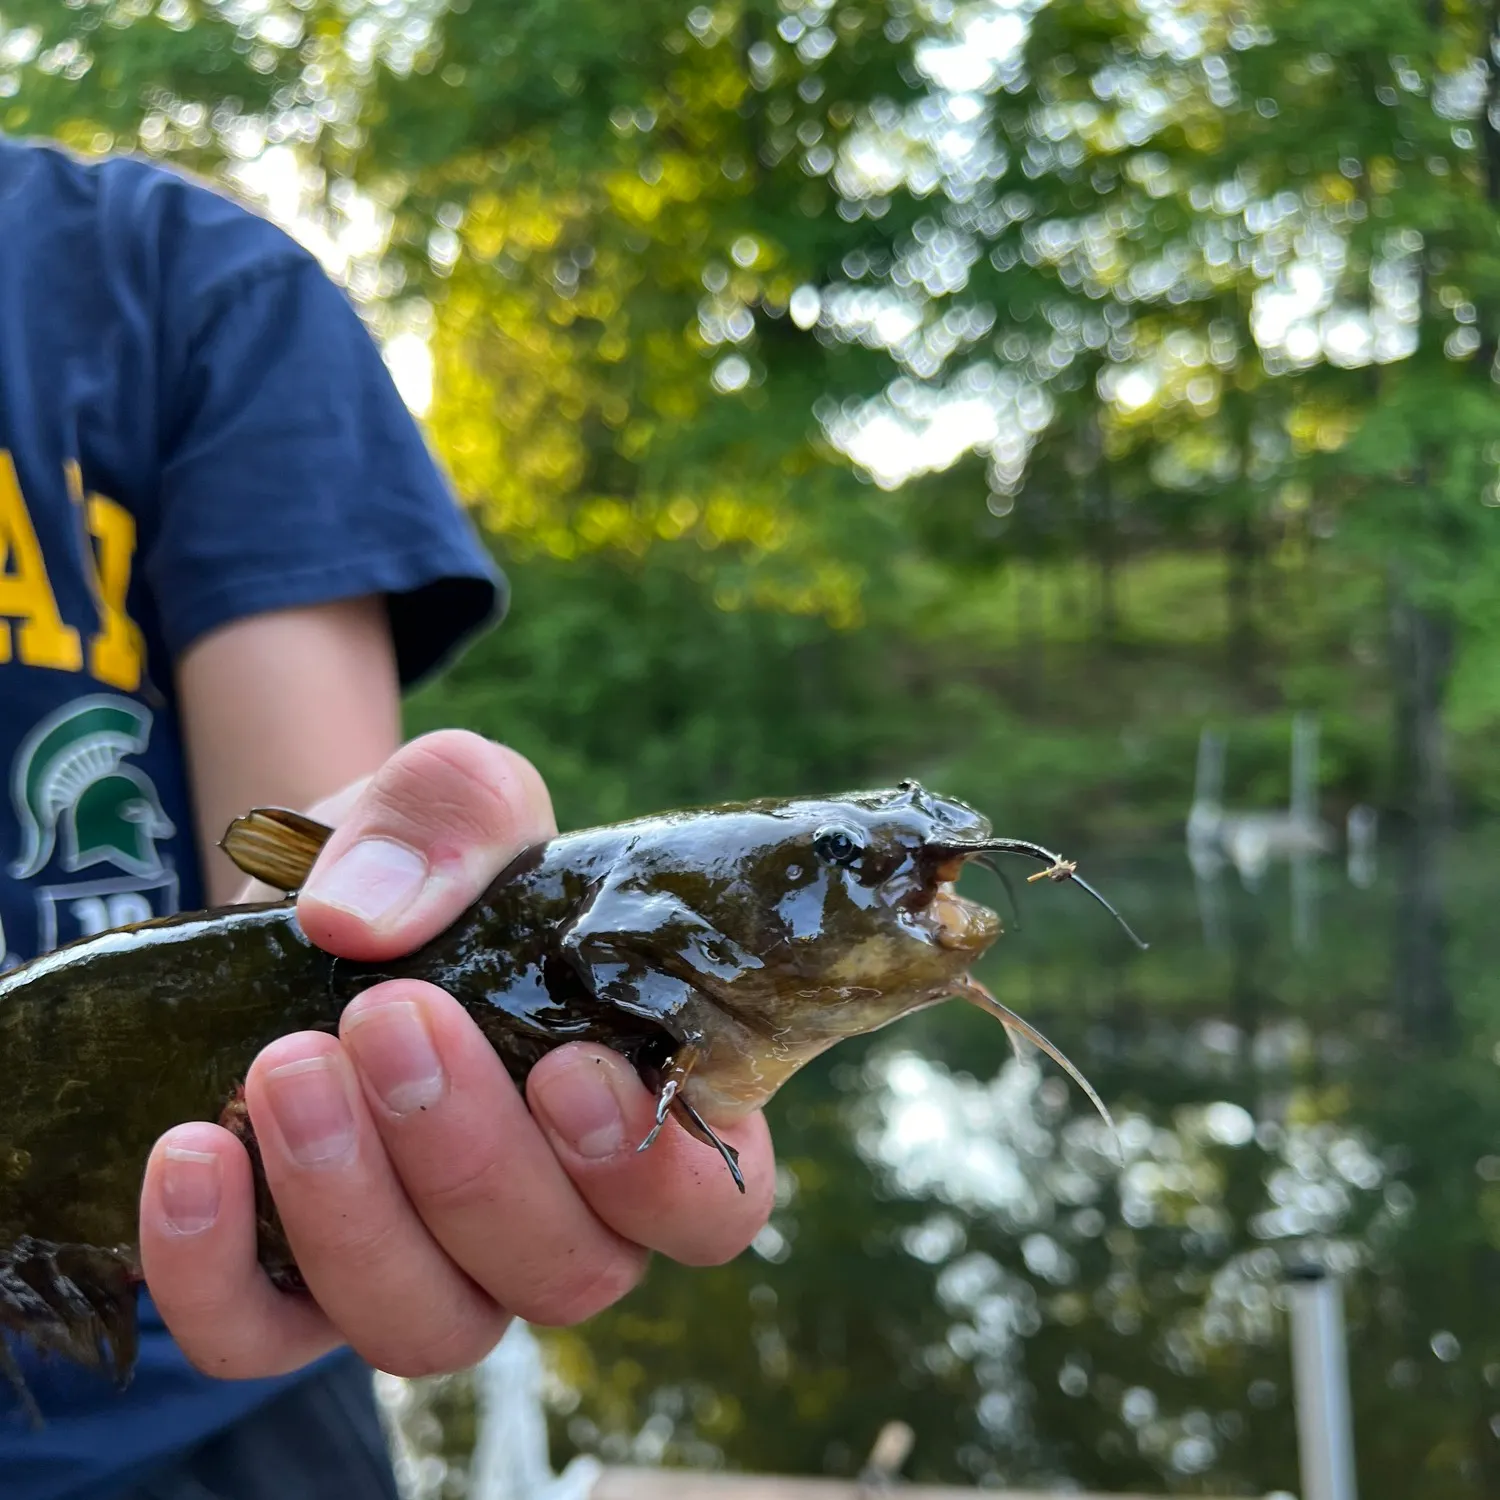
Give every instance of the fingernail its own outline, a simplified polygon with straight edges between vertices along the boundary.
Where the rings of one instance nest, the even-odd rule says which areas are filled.
[[[222,1171],[220,1159],[216,1154],[169,1146],[164,1150],[161,1183],[162,1206],[168,1227],[180,1235],[196,1235],[210,1228],[217,1219],[221,1199]]]
[[[614,1066],[602,1059],[586,1056],[573,1059],[565,1068],[546,1073],[528,1092],[534,1108],[540,1109],[544,1128],[549,1128],[578,1154],[589,1159],[604,1159],[617,1153],[624,1144],[624,1120],[621,1098],[617,1090],[624,1080],[617,1078]]]
[[[392,840],[374,837],[360,840],[335,861],[329,870],[317,872],[302,893],[348,912],[369,923],[377,924],[397,916],[418,894],[429,873],[425,859],[416,851]]]
[[[349,1102],[332,1058],[325,1055],[298,1060],[270,1070],[266,1077],[269,1104],[289,1154],[297,1164],[307,1166],[323,1165],[347,1157],[354,1145],[355,1125]]]
[[[445,1087],[445,1073],[418,1005],[404,1000],[381,1003],[347,1016],[344,1035],[361,1072],[390,1111],[398,1116],[425,1109],[440,1099]]]

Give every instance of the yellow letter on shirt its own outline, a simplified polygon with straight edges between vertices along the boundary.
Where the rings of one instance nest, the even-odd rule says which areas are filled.
[[[140,686],[144,648],[141,632],[125,611],[136,537],[135,520],[125,508],[103,494],[90,493],[87,506],[87,526],[97,545],[96,583],[102,630],[89,640],[89,665],[92,675],[100,681],[127,692],[135,692]]]
[[[83,666],[79,633],[62,622],[32,522],[25,506],[11,454],[0,449],[0,663],[12,659],[12,632],[6,618],[20,623],[16,635],[19,659],[24,665],[76,672]]]

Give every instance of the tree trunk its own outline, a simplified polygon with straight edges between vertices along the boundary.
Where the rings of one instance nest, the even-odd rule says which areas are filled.
[[[1400,906],[1395,918],[1395,976],[1397,1006],[1414,1041],[1439,1042],[1447,1034],[1454,1016],[1446,966],[1447,925],[1445,905],[1444,858],[1453,815],[1442,708],[1453,655],[1452,622],[1420,606],[1412,599],[1400,567],[1392,567],[1390,593],[1391,661],[1395,715],[1395,802],[1403,826],[1405,846],[1400,856]]]

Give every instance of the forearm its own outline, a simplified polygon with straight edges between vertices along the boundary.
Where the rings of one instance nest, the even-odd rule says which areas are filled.
[[[245,882],[216,846],[229,820],[258,804],[308,809],[374,772],[394,752],[400,740],[399,686],[384,600],[374,597],[250,617],[211,633],[193,645],[178,664],[177,683],[208,901],[221,904],[237,898]]]

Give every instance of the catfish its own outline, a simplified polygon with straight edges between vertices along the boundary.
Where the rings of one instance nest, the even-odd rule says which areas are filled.
[[[1096,1091],[1045,1037],[995,999],[968,972],[1002,932],[998,914],[954,889],[967,862],[1019,853],[1046,866],[1030,879],[1074,880],[1124,922],[1068,863],[1035,843],[993,836],[989,821],[969,806],[906,781],[895,788],[813,798],[750,801],[671,813],[561,835],[523,850],[447,931],[398,961],[355,963],[317,948],[300,929],[295,898],[332,830],[286,809],[257,809],[232,823],[221,846],[244,873],[288,894],[286,899],[171,916],[87,937],[0,975],[0,1053],[7,1084],[0,1098],[0,1367],[36,1419],[5,1333],[127,1383],[137,1356],[136,1297],[142,1279],[135,1241],[143,1164],[159,1135],[183,1120],[218,1120],[246,1143],[256,1181],[259,1261],[277,1287],[305,1291],[266,1184],[240,1085],[255,1055],[272,1040],[302,1029],[336,1032],[342,1009],[366,987],[403,976],[433,982],[462,1003],[519,1085],[546,1052],[569,1041],[601,1042],[627,1057],[659,1101],[647,1148],[670,1117],[715,1151],[744,1192],[737,1154],[714,1129],[763,1106],[799,1069],[833,1045],[955,996],[978,1006],[1058,1061],[1109,1121]]]

